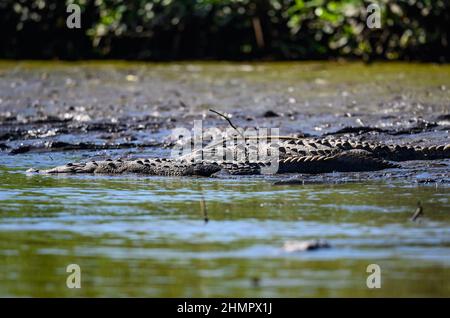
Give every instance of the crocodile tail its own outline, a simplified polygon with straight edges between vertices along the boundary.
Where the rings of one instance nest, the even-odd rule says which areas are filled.
[[[447,159],[450,158],[450,144],[445,144],[447,145],[436,145],[425,147],[417,147],[416,151],[423,160],[443,159]]]
[[[443,159],[450,158],[450,144],[445,145],[431,146],[424,147],[420,146],[402,145],[389,146],[383,145],[378,145],[373,148],[373,153],[377,156],[384,158],[388,160],[396,161],[419,160],[430,160]]]
[[[374,156],[369,152],[362,150],[350,150],[332,155],[302,156],[295,156],[280,160],[279,167],[279,173],[317,173],[340,172],[374,171],[379,170],[399,167],[395,164],[378,158]]]
[[[355,141],[343,139],[322,139],[321,143],[340,150],[351,150],[355,149],[364,150],[371,152],[376,156],[387,160],[396,161],[419,160],[426,160],[445,159],[450,158],[450,144],[427,146],[426,147],[410,145],[387,145],[382,143],[363,141]]]

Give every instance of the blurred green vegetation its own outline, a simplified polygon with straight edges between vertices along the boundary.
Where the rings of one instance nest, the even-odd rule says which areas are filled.
[[[0,17],[2,21],[2,40],[0,44],[0,58],[49,58],[72,59],[95,58],[152,59],[158,60],[181,59],[319,59],[344,57],[368,59],[394,59],[448,62],[450,58],[449,39],[450,11],[450,0],[383,0],[375,1],[353,0],[328,1],[322,0],[112,0],[1,0],[0,5]],[[72,2],[81,6],[81,29],[69,29],[66,25],[66,6]],[[371,29],[366,26],[367,6],[375,2],[381,9],[381,29]]]

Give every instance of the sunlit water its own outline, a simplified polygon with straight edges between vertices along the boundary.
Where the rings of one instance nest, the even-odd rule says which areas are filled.
[[[116,176],[49,176],[27,175],[23,172],[31,166],[50,166],[62,163],[79,155],[71,152],[50,157],[46,154],[0,155],[0,296],[285,296],[289,297],[312,296],[450,296],[450,201],[449,188],[444,186],[420,186],[399,182],[356,183],[333,185],[273,186],[270,181],[259,178],[230,179],[145,177],[132,175]],[[289,253],[283,250],[284,242],[324,238],[332,247],[313,251]],[[82,289],[66,288],[66,266],[73,263],[80,265],[82,272]],[[369,289],[366,285],[368,264],[377,264],[381,267],[382,289]],[[418,222],[409,221],[420,199],[426,215]],[[203,198],[207,212],[199,205]],[[206,212],[209,222],[204,222]]]

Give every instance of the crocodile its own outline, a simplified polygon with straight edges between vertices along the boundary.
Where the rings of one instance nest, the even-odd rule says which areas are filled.
[[[403,145],[397,144],[392,145],[371,141],[362,141],[358,139],[329,137],[318,138],[272,137],[277,142],[267,143],[262,149],[264,153],[271,152],[276,153],[276,161],[250,157],[251,149],[255,148],[255,138],[242,138],[241,143],[235,143],[230,146],[223,145],[223,154],[215,156],[213,161],[207,154],[215,153],[221,144],[217,143],[203,147],[188,154],[174,158],[105,159],[107,160],[70,163],[45,170],[29,169],[29,172],[49,174],[71,173],[112,174],[133,173],[149,175],[172,176],[203,176],[208,177],[220,172],[233,175],[256,175],[264,173],[265,169],[275,166],[272,172],[277,174],[288,173],[322,173],[333,172],[372,171],[400,167],[396,162],[411,160],[429,160],[450,158],[450,144],[426,146],[422,146],[407,144]]]

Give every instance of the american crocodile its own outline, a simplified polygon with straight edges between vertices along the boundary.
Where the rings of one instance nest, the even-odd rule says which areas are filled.
[[[220,143],[204,147],[187,155],[174,158],[112,159],[76,163],[72,163],[45,170],[30,169],[29,172],[34,172],[54,174],[63,173],[89,173],[110,174],[133,173],[152,175],[177,176],[210,176],[216,173],[221,172],[236,175],[249,175],[260,174],[272,165],[277,167],[273,173],[323,173],[337,171],[372,171],[390,168],[399,167],[395,162],[410,160],[429,160],[450,158],[450,144],[428,146],[424,147],[415,145],[390,145],[377,142],[362,141],[349,138],[313,138],[277,137],[277,143],[267,144],[262,152],[272,152],[277,154],[275,162],[258,158],[250,157],[251,150],[255,145],[250,138],[243,141],[240,146],[236,144],[222,148],[224,151],[219,160],[207,159],[209,154],[216,152]],[[239,159],[237,155],[241,149],[243,155]]]

